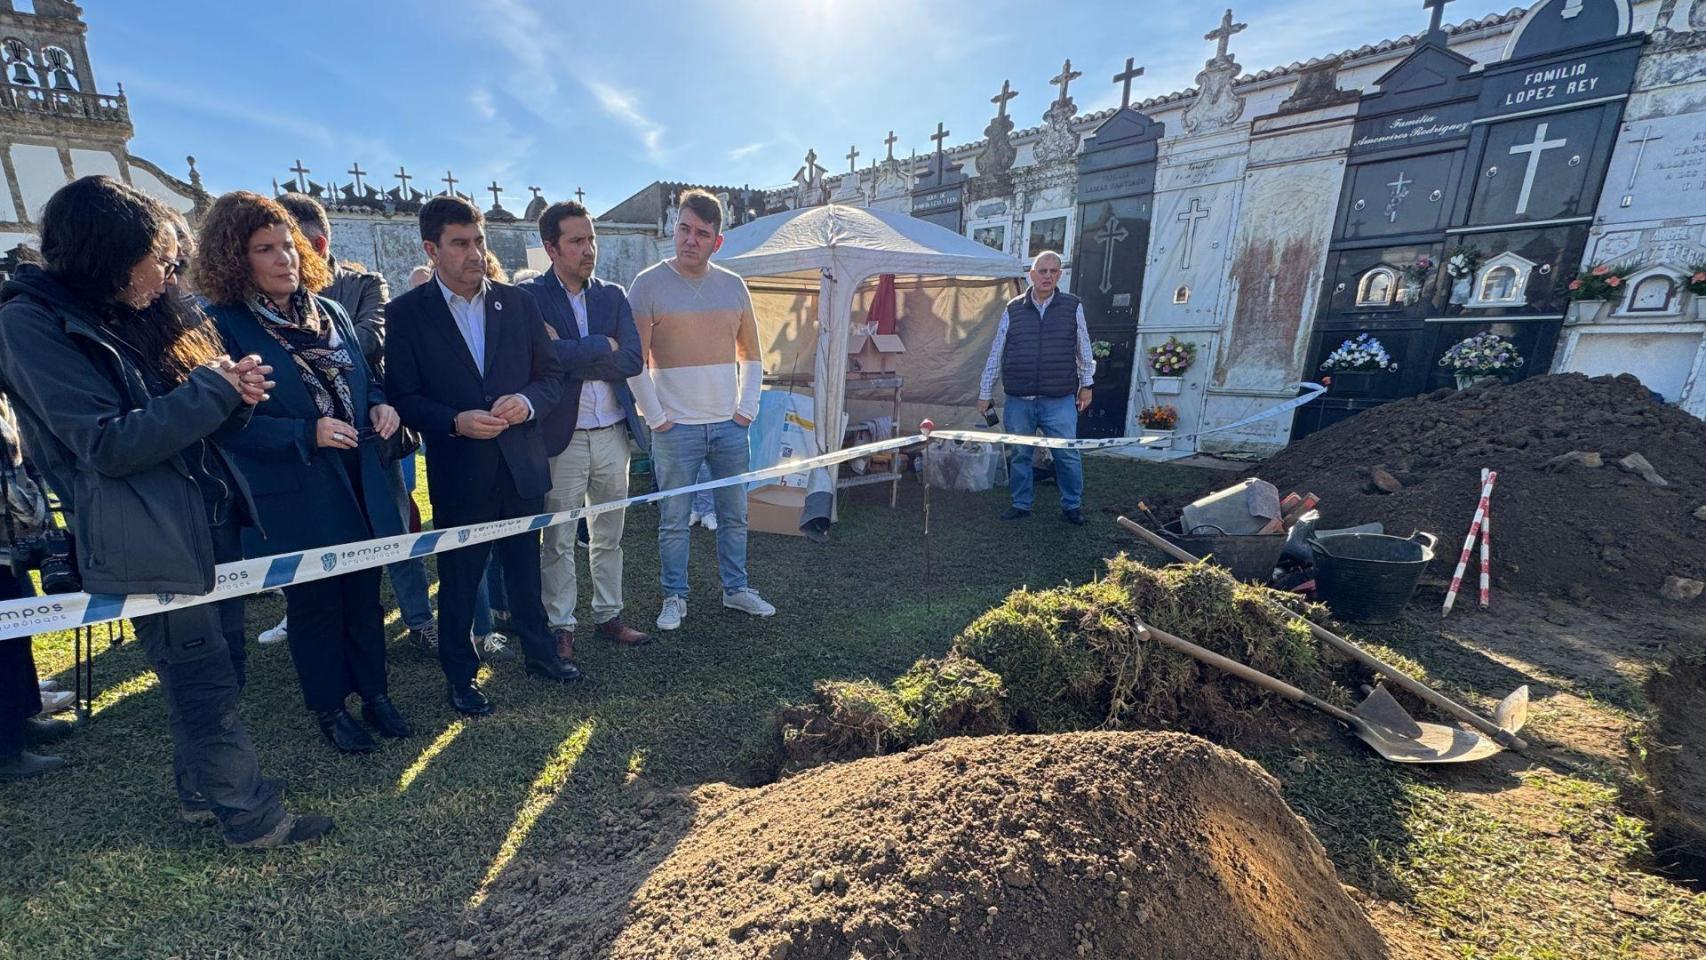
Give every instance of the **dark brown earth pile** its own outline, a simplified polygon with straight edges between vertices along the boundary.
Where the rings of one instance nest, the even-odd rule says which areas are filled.
[[[1706,522],[1692,516],[1706,501],[1706,422],[1658,401],[1632,376],[1590,378],[1565,373],[1459,391],[1445,390],[1377,407],[1301,440],[1258,468],[1257,474],[1283,491],[1313,491],[1321,497],[1322,525],[1336,527],[1378,520],[1397,536],[1421,529],[1440,536],[1439,554],[1428,574],[1449,579],[1479,496],[1479,472],[1484,466],[1500,473],[1491,502],[1494,587],[1623,605],[1632,598],[1654,598],[1668,575],[1706,580]],[[1668,485],[1661,486],[1616,465],[1629,454],[1642,454]],[[1573,450],[1600,455],[1601,467],[1547,465]],[[1370,478],[1381,467],[1403,484],[1395,493],[1378,493]]]
[[[491,903],[460,955],[515,958],[883,958],[1216,958],[1242,960],[1387,958],[1382,939],[1340,886],[1319,842],[1281,800],[1275,781],[1253,763],[1204,741],[1182,734],[1087,734],[953,738],[908,753],[824,766],[763,789],[702,788],[693,826],[624,902],[589,895],[614,868],[571,854],[510,901]]]

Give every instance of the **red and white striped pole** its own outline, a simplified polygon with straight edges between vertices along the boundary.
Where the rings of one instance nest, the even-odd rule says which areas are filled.
[[[1449,614],[1453,606],[1474,545],[1483,523],[1491,493],[1497,477],[1497,471],[1488,471],[1482,487],[1481,495],[1442,608],[1442,617]]]
[[[1479,605],[1483,608],[1489,608],[1490,601],[1490,488],[1487,488],[1487,478],[1490,471],[1483,467],[1482,478],[1484,488],[1488,489],[1488,495],[1483,511],[1480,535],[1480,566]]]

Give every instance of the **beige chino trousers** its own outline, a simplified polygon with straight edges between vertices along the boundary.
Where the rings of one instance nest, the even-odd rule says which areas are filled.
[[[629,431],[624,423],[602,429],[574,431],[568,446],[550,461],[552,486],[545,499],[547,511],[557,512],[626,498],[629,488]],[[591,606],[592,621],[598,625],[618,616],[623,608],[622,581],[625,510],[613,510],[589,518],[589,566],[593,586]],[[550,628],[575,629],[578,592],[575,546],[577,522],[551,526],[542,531],[541,570],[543,599]]]

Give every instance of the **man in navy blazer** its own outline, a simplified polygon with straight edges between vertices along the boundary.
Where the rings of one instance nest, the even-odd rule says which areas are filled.
[[[425,436],[428,484],[435,526],[440,528],[541,514],[551,482],[542,423],[561,401],[563,371],[534,298],[515,287],[487,280],[483,217],[475,206],[459,197],[443,196],[431,199],[420,212],[423,247],[436,267],[435,278],[390,302],[385,350],[388,394],[402,421]],[[504,572],[514,630],[521,640],[528,675],[558,683],[580,679],[580,670],[559,656],[547,626],[540,595],[539,534],[533,530],[439,554],[441,631],[438,650],[453,707],[465,715],[487,715],[493,708],[474,680],[480,659],[471,639],[475,597],[490,551],[496,549]]]
[[[594,278],[597,256],[596,232],[588,210],[576,201],[552,203],[539,217],[540,236],[553,268],[519,286],[535,296],[565,375],[563,399],[542,421],[546,452],[550,455],[552,487],[546,498],[546,508],[554,512],[623,499],[628,495],[630,436],[644,448],[649,439],[626,381],[644,368],[639,334],[623,287]],[[651,638],[621,621],[624,510],[613,510],[590,518],[588,559],[593,585],[591,612],[598,636],[621,645],[639,645]],[[560,657],[573,659],[578,587],[572,523],[545,529],[541,567],[546,614]]]

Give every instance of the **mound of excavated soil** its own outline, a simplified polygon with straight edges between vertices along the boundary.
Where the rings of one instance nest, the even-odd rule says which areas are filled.
[[[1322,498],[1322,526],[1337,527],[1378,520],[1398,536],[1419,528],[1440,536],[1439,552],[1429,574],[1448,579],[1475,509],[1483,466],[1500,472],[1492,499],[1493,586],[1583,600],[1591,597],[1615,605],[1654,597],[1668,574],[1706,580],[1706,523],[1691,515],[1706,502],[1706,422],[1657,401],[1633,376],[1595,377],[1564,373],[1459,391],[1445,390],[1380,406],[1298,441],[1258,468],[1256,473],[1285,491],[1314,492]],[[1632,453],[1643,454],[1669,486],[1659,486],[1617,467],[1617,461]],[[1599,454],[1604,466],[1548,469],[1549,460],[1574,451]],[[1379,466],[1403,484],[1395,493],[1375,492],[1370,475]]]
[[[630,897],[615,902],[599,884],[622,867],[573,853],[525,882],[521,893],[492,900],[461,950],[461,956],[664,958],[1019,958],[1095,957],[1246,960],[1387,958],[1385,943],[1341,888],[1319,842],[1282,801],[1273,778],[1234,753],[1181,733],[1085,733],[949,739],[902,754],[823,766],[765,788],[702,788],[692,826],[657,864]]]

